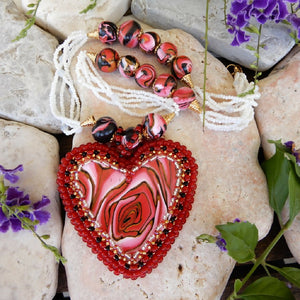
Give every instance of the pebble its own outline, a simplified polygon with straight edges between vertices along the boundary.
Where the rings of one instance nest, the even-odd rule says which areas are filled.
[[[112,22],[118,22],[130,7],[130,0],[112,0],[98,1],[95,7],[86,13],[82,13],[80,12],[92,4],[90,0],[83,0],[79,1],[67,0],[62,1],[58,0],[42,0],[37,11],[37,24],[63,41],[71,32],[81,30],[85,32],[89,32],[97,30],[98,25],[101,21],[108,20]],[[32,3],[32,0],[13,0],[19,9],[25,13],[32,8],[28,8],[28,4]]]
[[[300,120],[299,116],[300,108],[299,96],[300,86],[300,51],[299,47],[295,47],[283,61],[275,67],[268,77],[259,81],[261,96],[258,107],[256,109],[256,119],[261,137],[262,145],[266,159],[269,159],[275,152],[275,146],[267,141],[269,140],[283,140],[281,142],[294,141],[296,145],[297,150],[300,146]],[[285,234],[285,238],[292,254],[300,264],[300,213],[295,219],[292,225]],[[288,220],[288,203],[283,210],[283,219]]]
[[[36,127],[51,133],[60,133],[60,122],[54,118],[50,110],[49,101],[50,88],[54,73],[53,56],[54,51],[58,44],[57,39],[45,32],[35,25],[29,30],[27,37],[15,42],[11,42],[25,26],[25,19],[18,10],[13,2],[9,0],[0,1],[0,34],[1,38],[0,51],[0,79],[1,83],[0,88],[0,117],[28,124]]]
[[[180,0],[167,0],[163,1],[155,0],[132,0],[131,9],[134,16],[138,19],[154,27],[165,29],[179,28],[191,34],[196,38],[204,45],[206,0],[188,0],[183,2]],[[223,1],[215,0],[209,1],[209,20],[208,43],[209,51],[213,53],[218,57],[222,57],[248,68],[256,59],[252,52],[246,48],[246,43],[238,47],[230,46],[234,36],[229,34],[224,23],[224,16]],[[294,40],[290,37],[288,26],[274,23],[266,23],[263,28],[261,40],[261,44],[265,44],[265,48],[261,48],[260,57],[259,70],[264,71],[269,69],[282,59],[291,49],[295,44]],[[256,41],[255,36],[251,34],[254,37],[248,44],[256,49]],[[232,1],[227,1],[228,12]]]
[[[24,171],[19,173],[20,179],[15,185],[28,194],[32,202],[40,201],[43,194],[50,199],[51,203],[43,208],[51,213],[51,217],[47,223],[38,226],[37,231],[39,235],[49,234],[51,236],[46,242],[60,249],[62,223],[59,199],[56,190],[56,175],[59,157],[58,154],[58,144],[55,138],[50,135],[30,126],[15,122],[0,119],[0,137],[1,141],[0,148],[1,153],[0,160],[0,165],[9,169],[14,168],[20,164],[23,165]],[[18,232],[14,232],[10,229],[5,233],[0,233],[0,265],[1,275],[0,286],[1,292],[0,299],[52,300],[56,293],[58,277],[58,264],[55,259],[54,255],[43,247],[38,239],[28,230],[22,230]]]
[[[68,260],[66,267],[69,292],[72,300],[86,299],[96,299],[100,294],[102,299],[220,299],[235,262],[214,244],[196,243],[196,237],[203,233],[218,235],[215,226],[239,218],[256,224],[259,230],[259,238],[264,237],[268,232],[272,223],[272,212],[268,204],[268,194],[264,175],[257,161],[257,155],[260,144],[259,134],[254,119],[245,130],[234,132],[220,132],[203,129],[199,117],[193,111],[183,111],[168,127],[166,138],[185,144],[192,152],[199,166],[198,185],[193,207],[187,221],[171,249],[158,267],[145,277],[132,281],[113,274],[96,257],[77,234],[68,219],[65,224],[61,250]],[[193,62],[192,77],[196,85],[202,86],[204,50],[200,43],[190,35],[177,29],[167,31],[152,29],[160,35],[162,40],[173,42],[178,48],[178,52],[188,56]],[[93,113],[96,119],[105,115],[112,117],[117,123],[125,128],[138,124],[142,119],[126,115],[116,107],[105,103],[100,103],[91,92],[79,84],[73,69],[73,76],[82,102],[81,121],[85,120]],[[222,63],[209,54],[208,56],[207,89],[211,92],[226,94],[233,93],[232,78]],[[154,57],[142,53],[137,49],[125,49],[117,43],[111,46],[120,52],[136,56],[140,62],[154,64],[159,74],[167,68],[157,63]],[[134,80],[127,79],[116,72],[103,75],[109,85],[118,82],[118,86],[135,89],[139,89]],[[89,127],[74,135],[73,147],[93,141]],[[106,46],[91,40],[81,49],[97,53]],[[141,25],[145,31],[152,28]]]

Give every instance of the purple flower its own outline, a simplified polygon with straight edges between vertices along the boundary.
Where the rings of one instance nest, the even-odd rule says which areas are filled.
[[[290,150],[291,154],[295,156],[297,165],[299,165],[300,167],[300,148],[296,150],[295,148],[295,144],[293,141],[289,141],[283,144]]]
[[[218,234],[220,235],[216,236],[216,244],[221,250],[222,251],[227,251],[226,245],[228,244],[226,243],[225,239],[223,239],[220,233]]]
[[[33,221],[38,220],[39,224],[43,224],[48,221],[50,217],[50,213],[41,209],[50,203],[50,200],[46,196],[42,196],[41,200],[33,204],[30,202],[28,193],[26,194],[17,187],[5,187],[5,191],[0,192],[1,198],[5,197],[5,204],[0,202],[0,232],[7,232],[10,226],[14,232],[21,231],[19,230],[23,229],[20,219],[25,217]],[[20,165],[16,168],[12,170],[6,169],[0,165],[0,172],[5,175],[3,176],[12,183],[16,183],[20,177],[14,174],[18,171],[22,171],[23,169],[22,165]],[[13,213],[9,214],[7,210],[9,208]],[[3,178],[2,181],[3,184]]]
[[[293,27],[297,32],[297,38],[300,39],[300,18],[295,14],[290,14],[287,19],[287,21],[289,21]]]
[[[16,172],[23,171],[23,167],[24,166],[20,165],[13,169],[6,169],[2,166],[0,164],[0,173],[2,173],[3,174],[5,179],[12,183],[16,183],[18,181],[19,177],[16,175],[15,174]]]

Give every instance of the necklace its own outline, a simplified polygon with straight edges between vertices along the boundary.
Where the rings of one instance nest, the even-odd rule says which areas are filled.
[[[92,117],[81,125],[93,125],[92,134],[96,142],[83,145],[73,149],[62,159],[57,177],[58,189],[68,217],[82,239],[108,268],[117,275],[121,274],[126,278],[134,279],[145,276],[158,266],[174,242],[187,218],[193,202],[197,178],[197,165],[190,151],[183,145],[163,138],[168,123],[175,114],[165,116],[150,112],[144,118],[142,123],[124,130],[109,116],[101,117],[97,121]],[[138,84],[147,88],[153,85],[153,91],[158,96],[171,97],[175,92],[176,81],[191,73],[178,77],[171,74],[162,74],[155,79],[156,70],[149,65],[140,66],[134,57],[122,57],[110,48],[106,48],[95,57],[95,62],[99,71],[110,72],[119,69],[121,76],[134,77]],[[122,23],[119,29],[109,21],[99,25],[106,28],[105,42],[111,42],[108,38],[116,35],[122,44],[130,48],[142,41],[142,32],[135,29],[140,25],[134,21]],[[188,108],[195,99],[191,93],[184,93],[178,88],[178,101],[182,108]],[[161,60],[164,64],[179,60],[176,54],[166,60],[166,55]],[[173,46],[166,48],[157,45],[156,53],[161,53],[160,48],[175,50]],[[153,35],[157,41],[159,36]],[[164,50],[169,55],[170,50]]]

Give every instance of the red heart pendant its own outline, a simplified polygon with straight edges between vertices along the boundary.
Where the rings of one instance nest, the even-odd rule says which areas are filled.
[[[196,187],[197,165],[189,150],[184,146],[176,142],[159,139],[144,142],[136,151],[131,158],[120,158],[116,149],[99,143],[91,143],[75,148],[62,159],[57,178],[58,189],[68,216],[78,233],[97,256],[107,267],[117,275],[122,274],[126,278],[135,279],[139,277],[143,277],[159,264],[170,248],[186,220],[192,205]]]

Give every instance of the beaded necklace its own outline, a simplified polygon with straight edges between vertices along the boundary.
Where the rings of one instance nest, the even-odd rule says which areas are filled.
[[[142,123],[124,130],[112,118],[105,116],[96,120],[92,117],[81,123],[81,126],[93,125],[92,134],[96,142],[83,145],[73,149],[62,159],[57,177],[58,189],[67,214],[78,233],[86,244],[109,269],[117,275],[121,274],[126,278],[134,279],[145,276],[158,266],[174,242],[187,218],[193,202],[197,179],[197,164],[190,151],[183,145],[163,138],[167,125],[180,110],[188,108],[200,113],[200,106],[195,97],[190,75],[192,67],[190,59],[185,56],[177,56],[176,46],[168,42],[161,43],[158,35],[153,32],[143,33],[139,24],[133,20],[123,23],[119,28],[111,22],[101,22],[96,37],[105,43],[112,43],[118,39],[121,44],[130,48],[138,46],[147,53],[155,55],[162,64],[171,64],[171,74],[160,74],[157,78],[155,68],[149,64],[140,65],[134,57],[128,55],[121,57],[113,48],[106,48],[97,54],[79,53],[76,73],[79,79],[83,79],[82,84],[88,87],[102,100],[117,105],[131,115],[130,107],[137,104],[126,101],[120,107],[121,99],[111,92],[111,88],[99,77],[99,73],[112,72],[118,69],[123,77],[134,77],[138,85],[145,88],[152,87],[153,95],[150,102],[169,109],[172,113],[165,115],[152,112],[144,117]],[[76,96],[69,73],[70,59],[85,41],[82,33],[75,33],[71,38],[66,40],[62,48],[58,48],[57,53],[63,49],[69,49],[70,57],[65,52],[63,62],[65,69],[63,76],[65,83],[60,92],[61,98],[66,85],[71,92],[76,107],[79,102]],[[65,122],[65,110],[60,116],[53,102],[59,75],[57,70],[53,82],[50,97],[52,112]],[[142,91],[135,91],[133,96],[148,99],[149,95]],[[103,98],[97,94],[102,86],[111,99]],[[239,108],[240,99],[234,98],[223,106],[225,110],[233,101]],[[177,80],[181,80],[190,86],[176,89]],[[113,87],[121,95],[130,93],[129,90]],[[81,112],[77,110],[75,114],[70,116],[72,122]],[[54,61],[58,71],[62,62]],[[97,91],[91,86],[97,84]],[[96,34],[87,34],[90,38]],[[233,121],[228,116],[228,123]],[[72,42],[77,43],[74,49]]]

